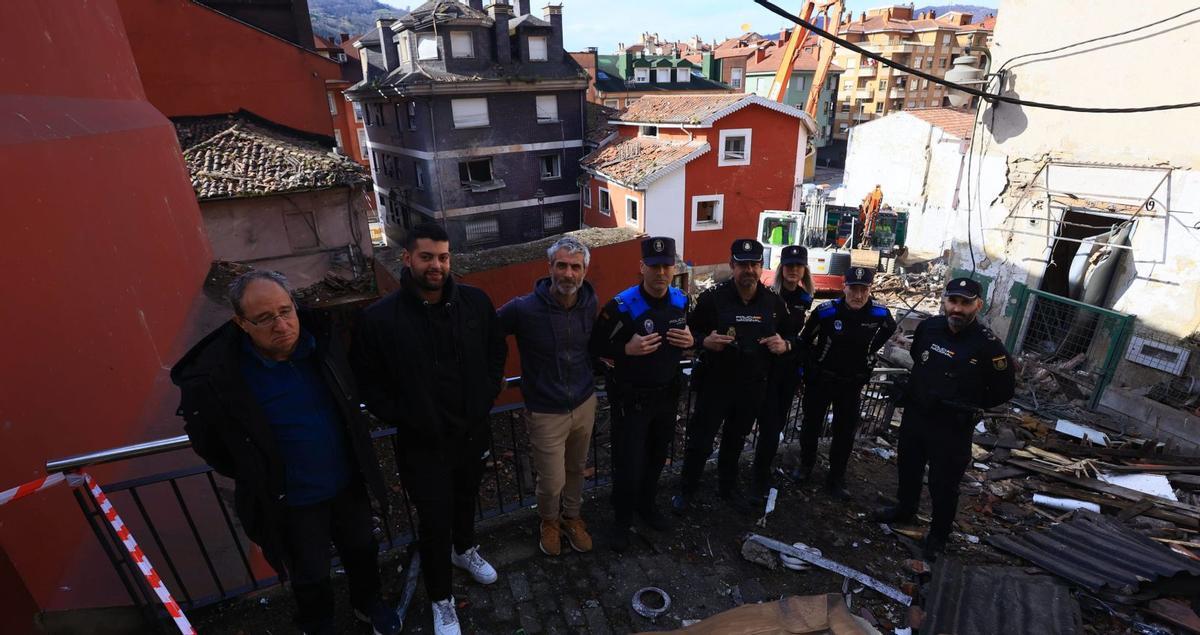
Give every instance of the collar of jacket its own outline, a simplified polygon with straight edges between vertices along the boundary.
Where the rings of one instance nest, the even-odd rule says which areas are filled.
[[[560,310],[569,311],[581,307],[586,306],[590,299],[594,297],[595,293],[594,288],[586,279],[581,282],[577,295],[576,302],[569,308],[564,308],[554,297],[551,290],[552,279],[548,276],[537,280],[534,286],[534,295],[549,307]]]
[[[418,306],[429,304],[419,293],[417,284],[410,269],[406,267],[402,269],[400,282],[402,291],[402,296],[405,300]],[[458,290],[452,274],[445,276],[445,282],[442,289],[442,302],[449,304],[458,303]]]

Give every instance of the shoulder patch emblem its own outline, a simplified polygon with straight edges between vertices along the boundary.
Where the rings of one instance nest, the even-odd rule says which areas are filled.
[[[924,350],[921,355],[921,358],[923,362],[927,362],[929,359],[930,355],[929,350]]]
[[[655,324],[652,319],[646,318],[643,323],[643,327],[647,335],[655,332]]]
[[[838,331],[841,331],[843,327],[843,324],[841,320],[834,320],[833,325],[834,329]]]
[[[1002,371],[1008,368],[1007,356],[1002,355],[1001,356],[997,356],[992,359],[993,367],[998,371]]]

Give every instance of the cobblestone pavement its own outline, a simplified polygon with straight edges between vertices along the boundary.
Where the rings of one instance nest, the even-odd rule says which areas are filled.
[[[702,619],[745,602],[770,601],[789,594],[803,595],[843,591],[843,578],[818,569],[798,573],[781,567],[776,571],[745,561],[740,554],[740,537],[750,530],[788,542],[800,541],[820,549],[828,556],[898,587],[906,580],[901,563],[912,555],[865,517],[874,506],[880,489],[892,488],[895,466],[861,451],[851,466],[851,483],[857,502],[835,503],[818,490],[782,484],[777,509],[770,517],[766,528],[754,528],[754,519],[739,515],[717,500],[712,489],[703,490],[708,500],[664,534],[639,526],[631,548],[620,555],[608,549],[605,538],[611,518],[606,489],[587,495],[584,511],[597,545],[593,553],[573,553],[564,541],[564,554],[553,558],[542,555],[536,544],[537,515],[527,509],[480,525],[481,551],[500,571],[497,583],[483,587],[456,570],[454,584],[459,617],[465,633],[487,634],[624,633],[680,628],[684,620]],[[263,595],[196,612],[194,618],[201,633],[293,633],[289,622],[293,604],[286,591],[277,587]],[[879,619],[903,626],[907,617],[905,608],[856,583],[848,587],[855,611],[866,605]],[[659,586],[671,596],[671,609],[655,622],[637,615],[631,608],[632,593],[645,586]],[[405,633],[432,633],[429,601],[419,587],[406,623]],[[370,633],[348,615],[344,579],[338,576],[339,632]],[[399,599],[402,576],[394,559],[385,566],[385,581],[390,599]],[[661,495],[663,502],[674,489],[673,479],[666,480]]]

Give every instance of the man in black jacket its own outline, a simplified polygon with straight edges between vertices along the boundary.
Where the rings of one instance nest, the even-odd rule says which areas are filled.
[[[831,496],[840,500],[849,500],[850,494],[845,485],[845,474],[860,417],[861,393],[873,370],[876,353],[896,331],[896,323],[889,309],[869,296],[875,272],[869,267],[851,267],[844,276],[843,297],[820,304],[806,322],[799,338],[799,347],[806,360],[801,441],[801,462],[796,474],[796,481],[808,481],[816,460],[818,440],[826,419],[826,413],[832,404],[832,440],[829,453],[829,466],[825,486]]]
[[[269,563],[290,582],[298,608],[295,622],[305,633],[333,633],[334,597],[329,575],[331,539],[336,546],[349,578],[351,602],[359,619],[371,623],[376,633],[399,633],[401,626],[395,612],[382,601],[368,489],[382,508],[386,505],[385,489],[351,373],[338,337],[315,315],[299,314],[281,274],[254,270],[235,279],[228,294],[236,316],[200,341],[171,370],[172,381],[181,388],[180,414],[195,451],[219,473],[235,480],[235,507],[246,535],[261,547]]]
[[[407,493],[418,509],[421,564],[428,596],[433,603],[435,633],[439,635],[460,633],[451,590],[451,565],[467,570],[481,584],[496,582],[497,572],[479,553],[474,534],[475,507],[485,458],[491,439],[489,412],[501,389],[507,346],[493,304],[483,291],[451,280],[449,238],[441,226],[427,222],[408,231],[400,288],[367,309],[353,344],[351,357],[368,409],[383,422],[397,427],[399,443],[397,462]]]

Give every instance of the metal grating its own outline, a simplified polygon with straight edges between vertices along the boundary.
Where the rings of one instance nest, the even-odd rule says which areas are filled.
[[[1158,591],[1174,582],[1200,583],[1200,563],[1190,561],[1111,518],[1090,512],[1078,511],[1071,521],[1053,526],[1046,530],[1010,536],[996,535],[986,538],[991,545],[1027,560],[1092,592],[1108,591],[1130,596],[1141,591]]]

